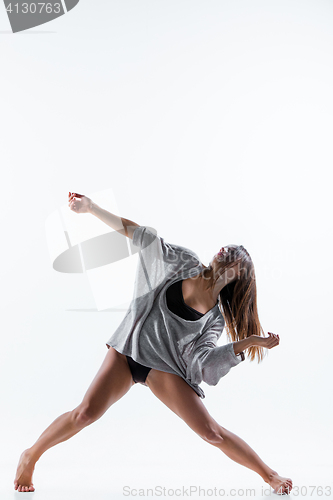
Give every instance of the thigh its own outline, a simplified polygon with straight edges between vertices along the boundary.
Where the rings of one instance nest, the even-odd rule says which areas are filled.
[[[217,433],[220,433],[221,427],[212,417],[204,405],[201,398],[197,394],[180,376],[151,369],[146,380],[147,385],[156,396],[169,408],[181,418],[183,419],[185,423],[201,437],[206,440],[208,440]]]
[[[114,348],[110,347],[100,368],[89,387],[81,403],[78,408],[79,412],[85,414],[86,417],[90,417],[96,419],[103,415],[108,408],[126,394],[133,384],[132,376],[125,355],[117,352]]]

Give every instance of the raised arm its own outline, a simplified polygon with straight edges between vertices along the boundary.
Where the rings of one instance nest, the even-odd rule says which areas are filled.
[[[132,221],[115,215],[100,207],[89,198],[84,195],[69,192],[68,201],[70,209],[76,213],[90,213],[95,216],[118,232],[132,239],[135,228],[139,226],[139,225]]]

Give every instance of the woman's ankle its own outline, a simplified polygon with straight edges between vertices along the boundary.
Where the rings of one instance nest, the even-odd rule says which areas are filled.
[[[40,455],[38,456],[37,452],[32,447],[27,449],[24,452],[24,459],[30,464],[28,465],[32,464],[34,465],[40,457]]]
[[[272,479],[274,475],[278,475],[277,471],[273,470],[274,469],[269,469],[269,471],[263,476],[262,476],[265,482],[269,484],[269,483]]]

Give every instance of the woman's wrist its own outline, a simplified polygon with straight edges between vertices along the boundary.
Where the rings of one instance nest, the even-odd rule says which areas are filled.
[[[233,342],[234,353],[237,355],[238,354],[254,345],[253,340],[252,341],[251,337],[248,337],[239,341]]]
[[[93,215],[95,215],[96,211],[96,208],[99,206],[96,204],[92,201],[91,201],[89,206],[88,208],[88,212],[92,214]]]

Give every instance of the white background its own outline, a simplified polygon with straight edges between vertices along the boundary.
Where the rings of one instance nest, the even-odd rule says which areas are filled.
[[[204,442],[146,388],[137,384],[96,423],[45,453],[35,467],[35,494],[14,492],[13,481],[19,456],[56,417],[78,405],[107,353],[106,343],[125,313],[84,311],[96,308],[86,275],[56,273],[53,269],[46,242],[45,221],[50,214],[66,203],[69,190],[88,195],[111,188],[116,198],[121,216],[155,228],[165,240],[193,249],[206,265],[223,244],[243,244],[254,260],[257,278],[259,316],[264,330],[279,333],[281,341],[260,364],[247,360],[233,370],[214,387],[201,384],[206,394],[204,403],[217,422],[246,440],[269,466],[293,480],[295,486],[308,487],[331,485],[332,455],[331,351],[332,347],[331,194],[333,87],[333,2],[321,0],[236,0],[100,1],[96,3],[81,0],[75,9],[49,24],[12,35],[4,7],[0,11],[1,77],[0,85],[1,107],[1,385],[0,440],[1,499],[35,495],[35,499],[123,498],[123,487],[138,488],[197,486],[209,488],[255,488],[262,499],[262,479]]]

